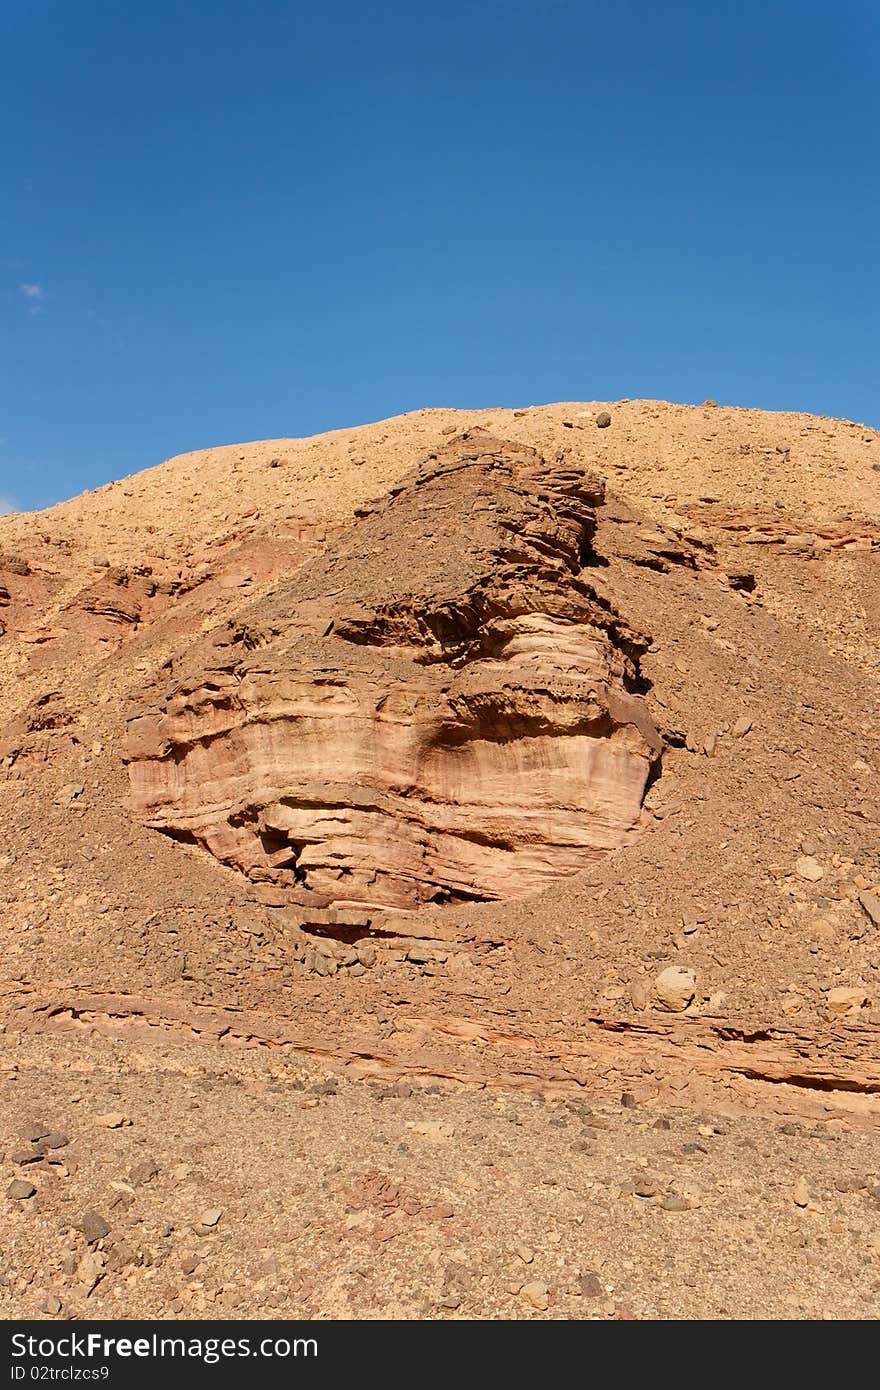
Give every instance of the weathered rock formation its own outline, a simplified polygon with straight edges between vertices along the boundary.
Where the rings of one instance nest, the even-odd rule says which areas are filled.
[[[432,455],[384,500],[362,510],[346,535],[170,668],[167,687],[151,692],[129,720],[128,757],[134,812],[146,825],[201,846],[254,880],[270,883],[292,903],[405,906],[524,896],[623,844],[639,825],[642,800],[662,744],[638,692],[638,660],[649,640],[629,627],[597,585],[603,561],[591,548],[605,486],[561,458],[550,463],[533,450],[473,431]]]

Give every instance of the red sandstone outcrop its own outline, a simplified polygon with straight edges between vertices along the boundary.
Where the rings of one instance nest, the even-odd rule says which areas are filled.
[[[475,432],[446,446],[374,507],[362,508],[355,526],[296,576],[171,668],[170,684],[131,715],[128,738],[129,771],[135,814],[153,828],[198,844],[253,879],[271,882],[293,903],[412,905],[521,897],[621,845],[639,826],[642,800],[662,745],[637,689],[637,663],[649,640],[630,628],[592,579],[601,560],[590,548],[605,486],[561,460],[551,464],[532,449]],[[655,549],[675,543],[651,532]]]

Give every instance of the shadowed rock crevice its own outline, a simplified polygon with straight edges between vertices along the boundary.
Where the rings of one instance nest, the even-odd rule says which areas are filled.
[[[596,574],[592,546],[605,486],[562,460],[550,463],[532,449],[473,432],[432,455],[385,499],[360,511],[357,521],[324,555],[170,667],[172,685],[153,693],[129,719],[129,770],[135,814],[154,829],[195,840],[216,856],[292,903],[401,906],[523,897],[620,846],[639,828],[643,793],[659,767],[661,740],[638,692],[645,687],[637,663],[649,642],[583,574]],[[272,635],[256,651],[234,637],[257,628]]]

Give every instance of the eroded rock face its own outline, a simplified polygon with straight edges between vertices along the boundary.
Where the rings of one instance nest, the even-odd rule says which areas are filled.
[[[169,685],[131,714],[128,751],[133,808],[147,825],[202,845],[224,862],[283,891],[293,903],[399,906],[519,897],[621,845],[638,827],[643,796],[662,745],[637,689],[637,662],[649,639],[632,630],[591,582],[596,511],[605,501],[602,482],[529,449],[474,432],[427,459],[390,497],[363,511],[350,531],[317,560],[172,667]]]

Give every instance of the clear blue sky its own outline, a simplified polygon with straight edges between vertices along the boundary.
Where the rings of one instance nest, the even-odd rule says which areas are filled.
[[[189,449],[253,438],[311,433],[428,405],[476,406],[643,396],[806,410],[880,424],[878,310],[880,5],[874,0],[260,0],[5,0],[0,18],[0,267],[0,497],[39,506]]]

